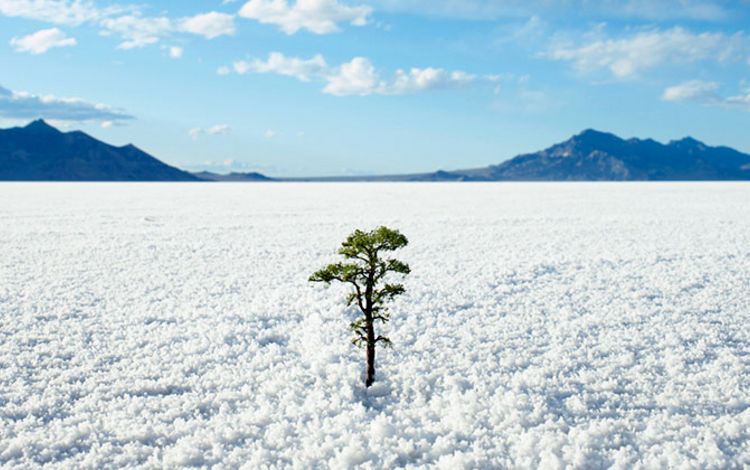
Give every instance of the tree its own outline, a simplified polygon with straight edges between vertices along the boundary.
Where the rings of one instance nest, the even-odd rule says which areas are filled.
[[[375,322],[387,323],[391,318],[385,303],[406,292],[402,284],[385,282],[385,277],[390,273],[406,275],[411,271],[407,264],[395,259],[381,257],[381,252],[390,252],[406,246],[408,242],[407,238],[397,230],[382,226],[369,232],[355,230],[343,243],[337,253],[345,257],[345,262],[333,263],[316,272],[308,279],[312,282],[322,282],[329,285],[334,281],[351,284],[354,290],[347,295],[347,307],[355,303],[363,315],[350,324],[354,336],[352,343],[366,349],[367,366],[366,387],[373,385],[375,374],[375,350],[377,343],[382,342],[385,347],[392,345],[389,338],[375,334]]]

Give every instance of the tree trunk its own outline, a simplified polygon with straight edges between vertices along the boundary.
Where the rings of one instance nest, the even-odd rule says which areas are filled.
[[[371,262],[367,282],[365,295],[366,299],[366,311],[365,311],[367,335],[367,370],[366,387],[370,387],[373,384],[375,376],[375,349],[376,345],[374,329],[373,310],[373,303],[372,298],[374,283],[375,269],[375,265],[370,255]]]
[[[369,314],[366,319],[367,339],[367,370],[366,387],[369,387],[373,384],[375,376],[375,348],[376,344],[375,339],[373,319],[371,314]]]
[[[373,343],[372,345],[368,344],[367,349],[367,370],[366,387],[370,387],[374,383],[375,371],[374,365],[375,357],[375,346]]]

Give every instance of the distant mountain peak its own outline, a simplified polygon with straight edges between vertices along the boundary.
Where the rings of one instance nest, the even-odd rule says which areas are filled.
[[[135,147],[119,148],[105,143],[81,131],[61,132],[42,119],[38,119],[25,126],[4,130],[0,128],[0,181],[12,180],[17,181],[198,181],[196,177],[179,169],[169,166],[143,151],[134,151]]]
[[[700,141],[689,136],[688,136],[678,140],[673,140],[668,144],[674,146],[689,147],[706,147],[706,144]]]
[[[590,138],[595,137],[616,137],[615,135],[607,132],[601,131],[591,128],[582,131],[574,137]]]
[[[622,139],[614,134],[593,129],[586,129],[569,140],[569,142],[578,142],[596,146],[602,143],[622,142]]]
[[[23,128],[30,131],[39,132],[50,132],[59,133],[60,131],[54,127],[50,125],[43,119],[38,119],[31,122]]]

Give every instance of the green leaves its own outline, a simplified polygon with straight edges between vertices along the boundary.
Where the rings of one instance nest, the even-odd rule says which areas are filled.
[[[358,229],[348,236],[342,245],[338,252],[342,255],[349,259],[358,259],[366,263],[370,263],[376,260],[379,251],[392,251],[404,247],[408,244],[407,238],[397,230],[390,229],[384,226],[382,226],[369,232],[365,232]]]
[[[346,264],[342,263],[335,263],[329,265],[310,276],[309,281],[312,282],[323,282],[329,284],[334,281],[345,282],[355,282],[364,274],[362,269],[359,265],[351,263]]]
[[[405,289],[402,284],[385,284],[385,286],[381,289],[373,291],[373,298],[374,304],[379,305],[383,304],[384,302],[392,300],[395,297],[404,293]]]
[[[355,345],[373,347],[379,342],[389,347],[391,341],[382,335],[375,338],[373,325],[376,320],[385,323],[391,318],[384,304],[405,292],[403,284],[388,283],[380,284],[389,273],[405,275],[410,274],[410,267],[404,262],[394,259],[381,259],[380,254],[384,251],[393,251],[406,246],[408,242],[407,238],[397,230],[382,226],[368,232],[357,230],[350,234],[337,252],[345,258],[346,262],[332,263],[310,276],[309,281],[330,284],[334,281],[351,284],[355,289],[346,296],[347,306],[356,303],[363,315],[349,325],[356,336],[351,340]]]
[[[401,284],[392,284],[388,283],[390,284],[385,284],[384,288],[380,292],[384,300],[391,300],[395,297],[404,293],[406,288]]]
[[[385,273],[389,272],[393,272],[406,275],[410,273],[410,269],[409,265],[405,263],[395,259],[389,259],[384,264],[384,268],[381,270]]]
[[[354,321],[350,324],[350,328],[355,335],[356,336],[352,339],[352,343],[359,347],[367,346],[367,326],[366,319],[363,317]]]

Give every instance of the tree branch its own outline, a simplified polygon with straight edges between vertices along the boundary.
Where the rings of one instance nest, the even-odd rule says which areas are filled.
[[[391,340],[389,338],[381,336],[379,336],[375,339],[375,343],[382,342],[387,346],[391,346],[392,344]]]

